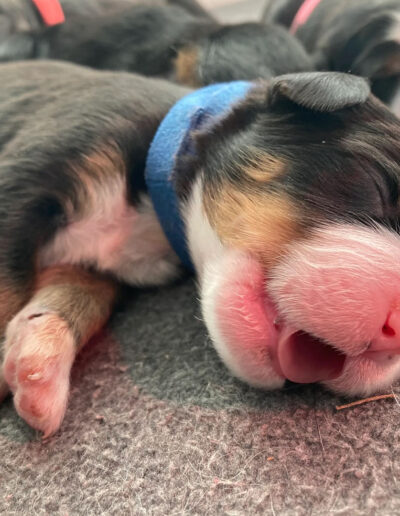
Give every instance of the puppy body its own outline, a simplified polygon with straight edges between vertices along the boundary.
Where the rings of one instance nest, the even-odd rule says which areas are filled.
[[[108,4],[103,7],[99,4],[97,11],[93,13],[84,8],[80,11],[75,0],[62,0],[66,15],[66,23],[55,27],[41,28],[34,27],[30,32],[17,33],[0,44],[0,57],[3,61],[38,58],[60,59],[100,69],[125,70],[152,76],[166,77],[188,86],[199,86],[221,81],[240,79],[269,78],[281,73],[311,70],[314,66],[300,43],[282,28],[269,24],[252,23],[229,26],[220,25],[193,0],[148,3],[122,2],[111,12],[105,12]]]
[[[264,16],[265,20],[277,22],[293,30],[308,51],[314,55],[317,68],[321,70],[334,70],[351,73],[370,78],[372,91],[395,111],[399,113],[398,99],[400,70],[400,47],[399,42],[400,24],[400,2],[396,0],[373,0],[366,2],[362,0],[321,0],[300,26],[294,28],[293,24],[297,13],[305,2],[297,0],[284,0],[267,4]]]
[[[200,117],[185,89],[165,82],[122,73],[97,72],[64,63],[32,63],[6,64],[1,69],[4,87],[0,93],[1,143],[0,170],[0,321],[6,336],[3,374],[14,395],[15,408],[28,423],[49,435],[59,427],[67,404],[69,372],[76,353],[108,319],[118,291],[117,280],[135,285],[162,284],[179,274],[179,260],[163,233],[148,194],[143,174],[150,144],[167,111],[195,117],[180,147],[170,134],[170,151],[173,155],[173,182],[193,264],[198,276],[204,320],[221,358],[239,378],[258,387],[277,388],[287,379],[308,383],[319,381],[342,393],[366,393],[386,387],[399,375],[400,317],[398,209],[400,121],[370,95],[365,80],[346,74],[294,74],[252,84],[244,99],[218,115],[209,112],[207,104],[196,106],[204,116]],[[342,248],[341,261],[331,253]]]
[[[285,30],[275,24],[247,23],[237,25],[223,26],[214,30],[207,35],[188,42],[180,51],[175,62],[176,77],[180,83],[195,86],[199,86],[231,80],[251,80],[259,78],[268,79],[283,73],[307,71],[314,69],[311,59],[304,50]]]
[[[27,59],[39,53],[38,40],[33,35],[41,33],[46,30],[46,25],[42,16],[32,0],[0,0],[0,60],[7,61],[19,59]],[[84,2],[77,0],[69,0],[66,2],[59,2],[67,19],[76,19],[110,15],[134,4],[136,0],[88,0]]]
[[[0,231],[3,251],[0,257],[2,305],[0,309],[0,323],[3,333],[9,320],[28,302],[7,330],[4,376],[14,392],[16,409],[32,425],[48,433],[57,428],[64,413],[68,391],[69,371],[76,352],[107,319],[116,295],[116,283],[109,276],[134,285],[162,284],[178,274],[178,260],[162,231],[145,191],[144,168],[148,148],[160,121],[169,109],[188,90],[163,82],[126,74],[96,73],[82,68],[54,63],[5,64],[1,70],[4,87],[0,95],[0,115],[3,122],[0,132],[1,158],[0,182],[2,214]],[[74,264],[101,272],[107,276],[70,269]],[[81,309],[74,311],[68,309],[80,304]]]
[[[3,219],[3,240],[6,232],[13,241],[2,248],[13,249],[13,262],[9,271],[11,276],[26,283],[37,263],[48,266],[63,259],[70,264],[76,261],[92,264],[98,269],[112,271],[130,282],[127,264],[111,264],[114,255],[135,261],[133,249],[121,250],[127,243],[138,219],[146,221],[137,240],[144,247],[136,252],[146,260],[146,237],[158,241],[163,239],[152,222],[151,207],[145,197],[144,166],[149,145],[160,122],[168,110],[187,90],[158,80],[153,81],[127,74],[96,74],[78,67],[39,63],[27,63],[22,66],[10,64],[1,68],[5,85],[0,94],[0,106],[3,123],[0,133],[0,143],[2,150],[2,205],[8,214]],[[30,229],[28,236],[22,226],[29,220]],[[168,259],[168,252],[164,249],[158,253]],[[37,253],[39,241],[42,249],[39,257]],[[32,169],[41,170],[40,175],[32,173]],[[56,231],[58,236],[48,243]],[[150,254],[157,255],[154,247]]]

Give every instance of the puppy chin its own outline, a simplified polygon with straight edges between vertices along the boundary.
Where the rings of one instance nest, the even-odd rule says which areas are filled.
[[[400,357],[398,356],[388,356],[386,360],[379,362],[361,357],[347,357],[345,365],[342,374],[338,378],[323,383],[327,388],[339,394],[350,396],[368,396],[388,389],[400,376]]]

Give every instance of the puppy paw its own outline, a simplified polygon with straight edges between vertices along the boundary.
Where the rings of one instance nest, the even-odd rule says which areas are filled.
[[[30,426],[43,432],[45,439],[59,428],[65,413],[69,389],[69,376],[76,349],[73,335],[67,324],[61,317],[54,313],[49,313],[37,306],[28,306],[18,314],[9,324],[6,332],[5,355],[3,367],[4,376],[14,395],[14,404],[18,413]]]

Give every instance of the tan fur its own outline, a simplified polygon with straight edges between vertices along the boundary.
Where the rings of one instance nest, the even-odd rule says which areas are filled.
[[[385,63],[384,62],[384,66],[381,70],[381,75],[386,76],[384,75],[389,76],[400,73],[400,60],[398,54],[392,56],[390,60]]]
[[[257,182],[263,183],[267,183],[276,178],[284,174],[286,170],[286,164],[283,160],[266,153],[262,153],[255,149],[248,153],[252,155],[252,161],[244,167],[243,171],[247,177]]]
[[[123,157],[122,152],[114,143],[105,145],[94,153],[84,157],[82,169],[85,170],[88,175],[101,179],[106,175],[125,175],[126,168],[126,164]]]
[[[176,78],[179,83],[192,87],[197,87],[201,85],[197,70],[198,54],[198,50],[194,47],[189,47],[183,49],[179,51],[174,63],[175,66]]]
[[[84,215],[91,210],[93,202],[98,196],[98,184],[112,184],[116,185],[120,182],[125,182],[126,174],[126,165],[120,149],[111,144],[107,144],[92,154],[86,156],[82,161],[71,165],[72,171],[79,179],[79,188],[77,194],[78,206],[66,206],[67,214],[70,215],[77,210],[80,215]],[[110,177],[116,181],[109,181]]]
[[[117,294],[117,283],[110,278],[75,267],[69,266],[58,266],[47,269],[40,275],[37,285],[37,290],[29,305],[34,304],[46,311],[57,313],[68,325],[75,337],[79,349],[103,326],[109,317]]]
[[[29,297],[31,290],[27,284],[24,289],[20,289],[16,286],[12,286],[8,280],[0,281],[0,339],[4,332],[6,326],[11,319],[22,307]]]
[[[76,269],[73,275],[71,266],[68,273],[66,267],[58,268],[53,268],[42,273],[38,280],[39,284],[48,281],[48,288],[44,291],[37,292],[31,302],[37,299],[48,304],[51,310],[58,312],[70,324],[78,342],[78,346],[82,346],[90,335],[102,326],[110,313],[110,309],[100,308],[101,303],[96,303],[96,296],[101,297],[96,290],[99,282],[105,293],[104,304],[110,303],[109,280],[97,280],[98,276],[90,275],[90,281],[87,280],[89,273],[82,270]],[[121,151],[114,144],[107,144],[92,154],[85,157],[79,162],[71,165],[72,172],[79,178],[79,186],[77,196],[77,205],[70,204],[65,207],[68,216],[73,220],[78,216],[83,217],[91,208],[98,195],[97,183],[104,183],[104,178],[112,176],[118,180],[110,183],[118,187],[118,181],[125,182],[125,165]],[[7,324],[22,308],[32,294],[33,290],[33,280],[31,285],[25,284],[23,289],[11,284],[9,279],[0,279],[0,338],[3,337]],[[0,371],[0,401],[7,394],[8,390]],[[55,281],[59,274],[64,278],[63,285],[59,288],[50,287],[51,281]],[[74,275],[74,283],[68,286],[68,281]],[[76,312],[81,309],[83,304],[82,317]],[[0,347],[0,362],[2,362],[2,351]],[[93,324],[93,329],[88,325],[89,321]],[[81,288],[86,280],[86,288]],[[92,283],[89,289],[87,283]],[[36,269],[40,268],[36,263]],[[87,314],[87,320],[83,319]]]
[[[76,354],[106,322],[111,312],[117,292],[116,282],[100,275],[77,267],[67,266],[56,266],[48,269],[41,273],[36,284],[36,291],[29,303],[9,322],[6,332],[5,355],[3,367],[4,378],[14,395],[14,404],[18,414],[33,427],[43,432],[46,438],[58,429],[64,416],[68,400],[70,371]],[[0,389],[5,395],[5,384]]]
[[[216,192],[205,192],[204,199],[204,207],[211,224],[217,232],[223,243],[232,247],[253,253],[259,256],[264,265],[268,268],[284,251],[286,246],[293,240],[300,237],[302,233],[299,214],[291,200],[283,194],[263,192],[241,191],[230,185],[224,185]]]

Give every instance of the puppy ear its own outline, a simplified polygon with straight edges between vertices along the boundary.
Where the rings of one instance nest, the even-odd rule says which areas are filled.
[[[270,102],[272,106],[284,98],[288,99],[298,105],[311,110],[321,112],[333,112],[348,107],[364,103],[367,99],[370,93],[370,88],[368,82],[363,78],[348,74],[333,72],[312,72],[310,73],[288,74],[273,79],[270,84]]]
[[[358,57],[353,66],[352,72],[364,76],[374,79],[384,78],[394,76],[400,74],[400,44],[396,41],[385,41],[371,48],[369,48]]]
[[[373,79],[391,76],[399,73],[400,67],[400,45],[398,41],[398,35],[400,27],[400,23],[390,10],[386,11],[379,10],[373,15],[368,9],[374,7],[366,5],[365,15],[354,25],[350,34],[338,30],[335,38],[331,42],[330,49],[327,49],[327,65],[336,70],[349,71],[354,74]]]

